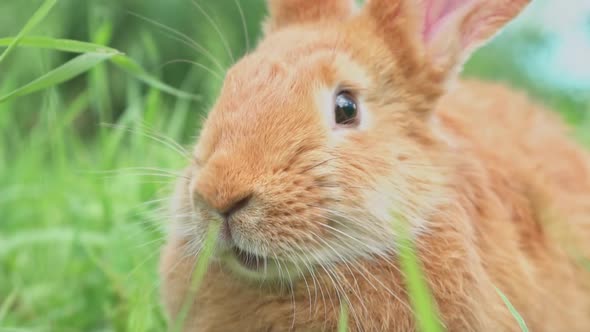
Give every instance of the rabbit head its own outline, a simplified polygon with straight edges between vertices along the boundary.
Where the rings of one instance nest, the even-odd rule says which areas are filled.
[[[406,226],[411,234],[428,231],[428,219],[434,213],[445,213],[440,209],[451,197],[439,146],[444,143],[437,136],[430,113],[437,101],[470,53],[518,13],[528,1],[446,0],[371,0],[361,9],[349,0],[269,0],[270,16],[265,25],[265,36],[254,51],[243,58],[228,71],[219,97],[205,123],[194,152],[194,163],[188,168],[189,180],[180,184],[176,200],[179,217],[174,226],[198,249],[209,226],[214,223],[222,224],[216,256],[239,274],[265,279],[281,277],[291,278],[318,265],[326,265],[386,254],[396,248],[396,224]]]

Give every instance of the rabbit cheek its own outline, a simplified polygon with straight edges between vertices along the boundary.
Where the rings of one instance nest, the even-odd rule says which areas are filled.
[[[324,221],[321,205],[327,203],[321,188],[313,187],[314,179],[285,174],[284,177],[277,178],[276,186],[268,190],[268,197],[272,202],[267,214],[266,230],[273,243],[273,249],[277,254],[286,256],[304,254],[318,246],[318,238],[323,235],[324,230],[321,225]]]

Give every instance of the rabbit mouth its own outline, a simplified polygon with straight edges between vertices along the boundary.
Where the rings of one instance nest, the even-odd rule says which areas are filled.
[[[241,265],[249,270],[255,271],[259,271],[263,270],[268,261],[266,257],[259,256],[250,252],[241,249],[236,246],[232,247],[232,254]]]
[[[261,256],[242,249],[234,245],[221,256],[221,260],[230,271],[248,279],[263,282],[272,282],[278,280],[292,281],[300,276],[301,269],[293,262],[286,260],[280,260],[265,256]]]

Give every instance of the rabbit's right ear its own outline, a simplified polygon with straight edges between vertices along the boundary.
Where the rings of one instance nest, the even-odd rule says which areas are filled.
[[[380,34],[386,43],[398,53],[403,52],[405,64],[416,68],[416,72],[421,72],[429,70],[436,74],[437,80],[447,80],[455,76],[463,63],[472,52],[493,36],[506,24],[516,17],[526,6],[530,0],[369,0],[366,9],[366,21],[373,26],[375,31]]]
[[[274,31],[289,25],[315,22],[329,20],[343,20],[351,16],[356,7],[354,0],[267,0],[268,4],[270,16],[266,23],[266,31]]]

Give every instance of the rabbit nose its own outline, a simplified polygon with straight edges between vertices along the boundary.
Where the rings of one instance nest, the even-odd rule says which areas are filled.
[[[228,201],[227,205],[221,210],[219,211],[225,220],[229,220],[231,216],[235,214],[237,212],[243,209],[248,205],[252,198],[252,194],[248,194],[245,196],[239,196],[238,198],[231,201]]]
[[[253,194],[251,191],[242,189],[235,188],[230,189],[228,184],[217,180],[215,184],[213,184],[209,181],[199,181],[197,185],[194,189],[195,196],[197,197],[210,208],[215,211],[227,221],[234,215],[248,206],[253,198]]]
[[[215,211],[227,221],[234,215],[248,206],[252,201],[254,194],[252,187],[244,176],[244,173],[234,167],[231,164],[218,161],[212,163],[202,170],[200,174],[194,183],[192,189],[196,199],[207,205],[210,209]]]

